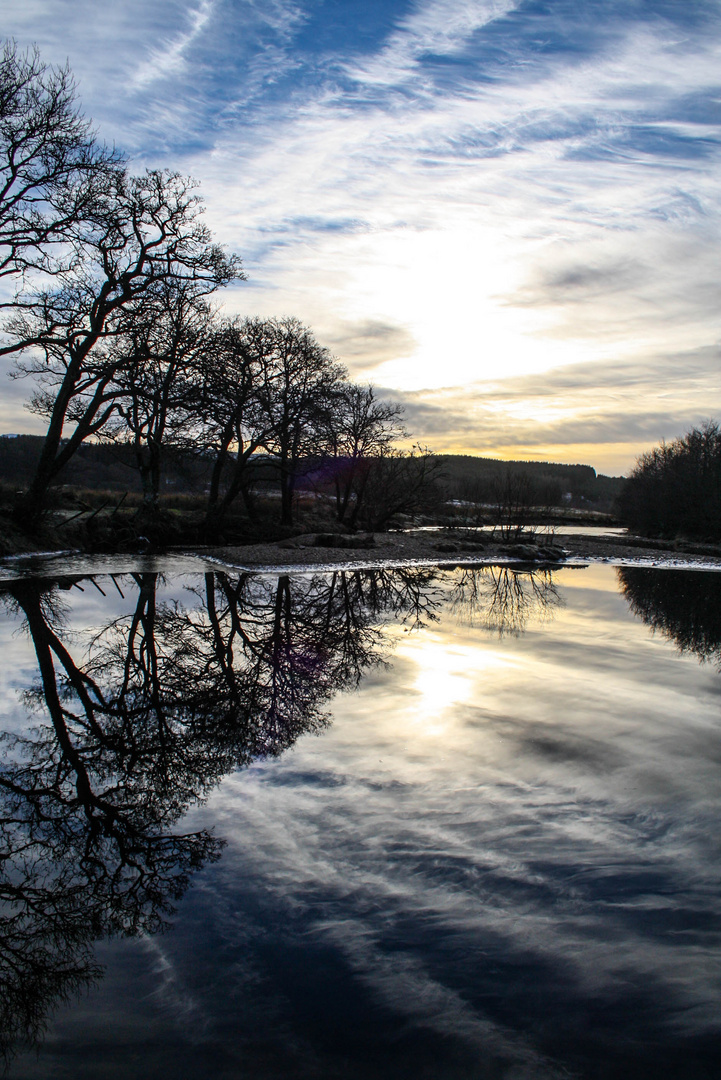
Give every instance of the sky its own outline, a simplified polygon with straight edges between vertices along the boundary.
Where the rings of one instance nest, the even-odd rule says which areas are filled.
[[[206,202],[206,219],[220,242],[241,256],[248,278],[219,297],[227,314],[299,317],[348,368],[352,377],[403,403],[414,438],[435,451],[587,463],[604,473],[626,473],[643,450],[721,412],[721,184],[721,0],[151,0],[120,0],[111,8],[94,0],[0,0],[3,33],[23,47],[35,42],[48,63],[71,63],[82,107],[101,137],[128,152],[133,171],[162,166],[195,176]],[[29,387],[5,380],[0,431],[40,431],[39,421],[21,408]]]

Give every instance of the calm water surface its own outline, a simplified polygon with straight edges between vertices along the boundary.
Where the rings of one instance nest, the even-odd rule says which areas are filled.
[[[11,1078],[505,1078],[719,1077],[721,1063],[721,574],[602,566],[530,574],[501,569],[306,574],[288,577],[176,571],[161,576],[153,563],[115,574],[57,573],[8,581],[2,587],[2,827],[0,1032]]]

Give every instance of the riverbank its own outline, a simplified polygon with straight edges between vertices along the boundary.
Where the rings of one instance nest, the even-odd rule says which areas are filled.
[[[276,543],[236,546],[215,546],[193,549],[201,557],[239,569],[290,570],[329,566],[362,567],[427,564],[482,565],[502,563],[529,563],[548,565],[578,564],[591,561],[662,566],[688,566],[721,570],[721,545],[667,543],[613,533],[570,533],[559,536],[541,534],[532,540],[500,541],[487,533],[450,529],[428,530],[384,533],[363,537],[338,537],[338,547],[325,534],[309,534]],[[354,546],[344,546],[349,540]]]
[[[178,572],[190,572],[199,562],[209,567],[224,567],[231,571],[289,572],[338,568],[351,569],[414,566],[460,566],[506,565],[555,567],[584,565],[593,562],[674,568],[721,570],[721,545],[657,541],[626,535],[619,530],[584,528],[574,531],[539,535],[515,541],[502,541],[487,532],[452,529],[423,529],[367,535],[312,533],[277,541],[237,545],[176,545],[163,551],[88,552],[77,549],[24,551],[0,556],[0,579],[48,572],[53,576],[77,573],[80,566],[84,575],[132,570],[140,559],[158,566],[172,564]]]

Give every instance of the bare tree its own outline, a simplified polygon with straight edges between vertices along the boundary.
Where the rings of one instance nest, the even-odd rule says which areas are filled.
[[[328,410],[323,435],[325,452],[332,460],[337,520],[354,529],[362,508],[374,459],[388,454],[394,440],[406,435],[402,420],[403,408],[399,403],[378,401],[373,387],[341,382],[333,394],[332,407]]]
[[[34,520],[42,509],[49,486],[83,441],[101,431],[116,409],[120,390],[113,382],[118,370],[118,352],[110,347],[111,340],[129,331],[145,300],[165,283],[200,297],[242,275],[238,258],[225,255],[201,220],[202,207],[193,181],[173,173],[150,171],[136,178],[117,171],[107,177],[104,191],[93,210],[76,245],[77,263],[60,274],[55,289],[34,291],[7,325],[13,340],[3,351],[30,351],[30,357],[18,365],[18,375],[33,375],[40,385],[31,402],[31,409],[48,417],[48,428],[38,465],[20,513],[27,519]]]
[[[248,474],[251,459],[258,449],[268,443],[272,435],[272,417],[268,409],[261,408],[258,393],[269,358],[267,327],[260,319],[227,320],[217,327],[210,346],[204,350],[202,366],[202,390],[198,408],[203,434],[204,448],[213,461],[209,490],[206,526],[214,531],[220,528],[228,510],[237,497],[242,494],[248,510],[252,511]]]
[[[504,539],[519,538],[529,524],[535,500],[534,484],[527,472],[509,467],[492,483],[492,498],[494,509],[494,527],[498,529]]]
[[[212,348],[214,334],[212,310],[204,298],[196,296],[194,287],[171,280],[162,282],[142,306],[127,332],[111,343],[109,350],[116,373],[109,388],[118,392],[117,412],[105,430],[108,436],[121,443],[130,443],[141,479],[145,508],[157,510],[163,461],[173,451],[198,449],[197,415],[198,401],[197,389],[208,350]]]
[[[442,462],[427,448],[419,446],[408,452],[389,447],[373,459],[364,490],[364,497],[357,524],[370,529],[384,529],[396,515],[412,515],[431,508],[440,498],[437,485],[442,469]]]
[[[264,446],[275,458],[279,468],[281,491],[281,519],[283,524],[291,524],[293,497],[301,459],[317,451],[338,384],[347,378],[346,370],[315,339],[309,329],[292,317],[255,322],[255,346],[260,365],[258,399],[263,422],[268,432]]]
[[[0,59],[0,279],[35,272],[56,273],[71,266],[76,255],[73,242],[78,224],[83,222],[96,197],[96,185],[105,175],[123,165],[120,154],[99,144],[77,106],[75,84],[68,67],[58,68],[42,63],[37,47],[21,53],[14,42],[5,42]],[[0,308],[18,304],[19,296],[0,303]]]

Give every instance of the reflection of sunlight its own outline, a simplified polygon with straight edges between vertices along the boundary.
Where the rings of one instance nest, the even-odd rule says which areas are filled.
[[[433,736],[444,733],[451,719],[450,708],[473,700],[477,677],[484,670],[509,665],[509,660],[496,650],[450,645],[435,638],[424,642],[422,649],[398,649],[398,655],[404,655],[416,665],[415,681],[410,686],[412,696],[409,706],[410,719],[422,734]]]

